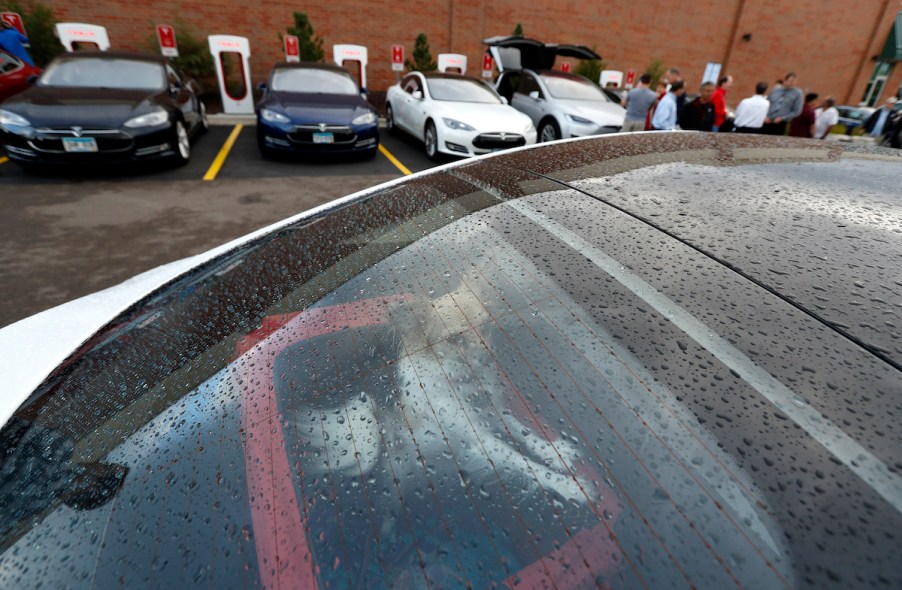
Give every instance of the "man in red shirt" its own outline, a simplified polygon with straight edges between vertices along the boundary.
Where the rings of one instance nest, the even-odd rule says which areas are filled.
[[[812,138],[814,134],[816,119],[816,115],[814,109],[814,103],[818,96],[816,93],[808,93],[805,97],[805,102],[803,106],[801,114],[790,121],[788,136]]]
[[[726,118],[726,108],[725,95],[727,91],[731,86],[733,82],[733,76],[726,76],[719,79],[716,88],[712,97],[715,113],[714,127],[710,131],[717,132],[724,123]]]

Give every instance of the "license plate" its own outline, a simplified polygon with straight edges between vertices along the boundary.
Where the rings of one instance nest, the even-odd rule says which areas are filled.
[[[91,152],[97,152],[98,150],[97,144],[95,138],[62,138],[63,147],[66,152],[76,152],[80,153]]]
[[[325,133],[313,132],[313,144],[329,144],[334,143],[334,137],[333,133]]]

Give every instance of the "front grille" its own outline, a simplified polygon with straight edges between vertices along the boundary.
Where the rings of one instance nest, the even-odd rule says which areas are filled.
[[[474,148],[483,149],[502,149],[526,145],[526,141],[523,136],[518,134],[496,133],[484,133],[476,137],[473,141]]]
[[[37,135],[29,141],[29,145],[37,151],[47,153],[66,153],[64,148],[62,138],[69,137],[95,138],[99,152],[124,152],[134,148],[134,140],[127,134],[115,129],[82,129],[78,131],[70,128],[53,129],[41,128],[36,130]]]
[[[347,126],[335,125],[327,125],[322,127],[317,125],[300,125],[294,127],[288,135],[289,139],[296,143],[313,144],[313,133],[332,133],[334,138],[334,144],[347,144],[356,142],[357,136],[351,128]]]

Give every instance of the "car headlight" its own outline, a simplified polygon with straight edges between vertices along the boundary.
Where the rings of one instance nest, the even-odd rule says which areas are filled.
[[[594,123],[591,120],[581,117],[569,114],[566,114],[567,119],[578,124],[589,125]]]
[[[0,125],[4,126],[8,125],[17,126],[30,126],[30,122],[28,120],[21,116],[12,112],[0,109]]]
[[[525,127],[523,129],[523,133],[526,134],[536,133],[536,130],[531,120],[527,120]]]
[[[471,126],[456,120],[447,118],[443,118],[444,124],[451,129],[455,130],[468,131],[475,131],[475,129]]]
[[[166,124],[169,120],[169,113],[163,109],[159,109],[149,113],[132,118],[125,122],[123,126],[131,128],[152,127]]]
[[[282,114],[269,109],[261,109],[260,114],[262,119],[268,122],[281,123],[289,123],[290,119],[286,116]]]
[[[353,119],[351,124],[358,125],[369,125],[377,123],[377,116],[372,112],[368,112]]]

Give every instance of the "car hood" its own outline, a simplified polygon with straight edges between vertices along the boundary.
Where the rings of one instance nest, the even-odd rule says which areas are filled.
[[[566,99],[554,99],[559,109],[565,113],[578,116],[592,121],[597,124],[603,126],[622,126],[625,115],[625,109],[622,107],[613,103]]]
[[[131,117],[146,111],[156,104],[160,104],[162,93],[156,93],[143,90],[117,90],[103,89],[34,87],[2,103],[3,108],[21,115],[30,121],[34,127],[49,127],[79,125],[84,126],[117,127]]]
[[[270,92],[264,100],[260,103],[259,107],[275,110],[286,115],[295,123],[308,123],[347,124],[355,117],[373,110],[372,106],[359,95],[310,94],[287,92]]]
[[[470,125],[480,132],[505,132],[523,134],[527,124],[531,123],[529,117],[507,105],[501,104],[494,105],[488,104],[464,103],[444,103],[437,101],[441,105],[439,111],[440,116],[449,118]]]

